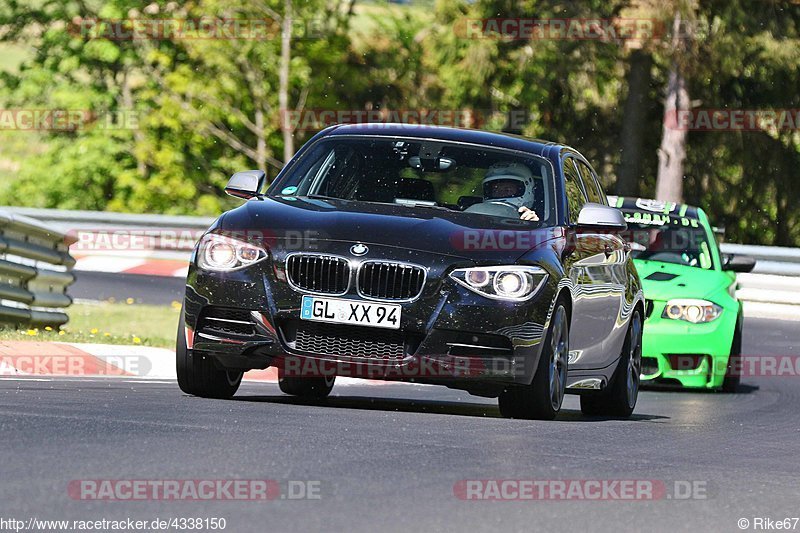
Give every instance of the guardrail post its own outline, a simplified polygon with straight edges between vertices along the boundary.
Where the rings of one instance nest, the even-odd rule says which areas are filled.
[[[75,276],[71,271],[76,262],[69,252],[69,246],[75,242],[73,238],[34,219],[2,209],[0,213],[0,325],[23,326],[61,326],[69,320],[65,310],[72,304],[72,300],[66,293],[66,288],[74,282]]]

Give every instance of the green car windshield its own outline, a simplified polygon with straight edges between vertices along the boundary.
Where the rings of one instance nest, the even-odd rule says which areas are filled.
[[[623,212],[628,225],[628,240],[631,244],[633,257],[637,259],[665,262],[710,270],[713,266],[712,254],[707,232],[697,219],[637,211]]]

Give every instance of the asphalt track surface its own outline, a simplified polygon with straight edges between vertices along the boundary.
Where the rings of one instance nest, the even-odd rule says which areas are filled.
[[[183,301],[185,286],[185,278],[97,272],[81,271],[75,271],[76,281],[68,290],[69,295],[76,299],[105,301],[113,298],[117,301],[125,301],[129,298],[133,298],[137,303],[157,305],[168,305],[175,301]]]
[[[173,383],[124,380],[59,380],[0,379],[0,518],[99,519],[194,517],[226,517],[228,531],[740,531],[738,519],[748,518],[751,531],[756,517],[779,519],[800,516],[800,377],[748,377],[738,394],[644,391],[632,420],[588,418],[580,415],[576,397],[569,397],[559,421],[549,422],[500,419],[495,402],[442,388],[398,384],[337,386],[328,401],[308,404],[282,395],[275,384],[246,383],[232,401],[207,400],[183,395]],[[229,502],[152,501],[126,502],[79,501],[69,498],[67,487],[72,479],[225,479],[320,480],[320,500]],[[660,480],[674,488],[673,481],[698,481],[706,490],[705,499],[620,501],[464,501],[454,497],[454,484],[467,479],[612,480]],[[799,355],[800,335],[797,323],[751,319],[746,322],[745,354]]]

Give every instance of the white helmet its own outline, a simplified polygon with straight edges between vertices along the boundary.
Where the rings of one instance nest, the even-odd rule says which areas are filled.
[[[482,182],[484,202],[502,202],[516,206],[532,207],[535,199],[534,181],[531,170],[524,164],[509,162],[503,162],[491,166]],[[506,187],[502,190],[495,192],[496,188],[502,184]]]

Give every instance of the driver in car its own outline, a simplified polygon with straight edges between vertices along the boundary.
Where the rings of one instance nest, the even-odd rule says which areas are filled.
[[[482,183],[483,187],[483,202],[502,203],[510,205],[517,209],[522,220],[539,221],[537,213],[529,207],[533,205],[535,194],[534,178],[529,168],[521,163],[498,163],[490,167]]]

